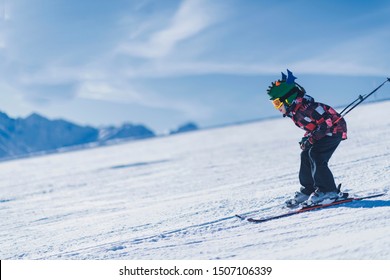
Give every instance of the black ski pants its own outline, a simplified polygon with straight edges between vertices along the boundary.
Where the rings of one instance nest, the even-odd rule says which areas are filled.
[[[336,149],[342,140],[341,135],[336,135],[332,136],[327,136],[315,142],[311,148],[301,152],[301,162],[299,174],[299,179],[302,186],[301,188],[301,192],[309,195],[316,190],[323,192],[337,191],[337,189],[333,175],[328,166],[328,162]]]

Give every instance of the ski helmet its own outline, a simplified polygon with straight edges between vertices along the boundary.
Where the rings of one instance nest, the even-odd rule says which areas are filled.
[[[299,85],[295,81],[296,77],[292,73],[292,72],[287,69],[288,76],[282,72],[282,79],[277,81],[273,82],[269,88],[268,87],[267,93],[270,97],[270,100],[274,100],[279,99],[283,103],[287,103],[289,105],[297,98],[299,93],[304,94],[305,90]]]

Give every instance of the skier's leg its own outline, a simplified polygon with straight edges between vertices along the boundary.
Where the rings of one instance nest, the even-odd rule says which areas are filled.
[[[312,168],[313,168],[311,160],[309,155],[309,151],[308,150],[306,151],[302,151],[301,154],[301,160],[299,174],[299,178],[301,186],[302,186],[300,190],[303,193],[309,195],[313,192],[315,191],[314,182],[312,174]]]
[[[313,146],[309,151],[309,156],[312,162],[313,166],[312,173],[312,177],[314,180],[314,184],[315,188],[322,192],[332,192],[337,190],[333,175],[328,166],[329,160],[340,143],[342,138],[338,136],[333,136],[331,137],[325,137],[316,142]]]

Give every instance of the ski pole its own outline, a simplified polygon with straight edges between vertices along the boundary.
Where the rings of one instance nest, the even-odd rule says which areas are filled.
[[[390,78],[387,78],[386,80],[371,92],[368,94],[361,96],[363,95],[358,95],[360,96],[345,108],[341,111],[340,115],[341,115],[333,124],[330,128],[330,129],[334,128],[339,121],[346,115],[360,104],[379,89],[387,82],[390,82]],[[311,133],[310,132],[307,136],[309,137],[313,134]],[[346,109],[353,105],[354,106],[349,109],[349,110]],[[354,105],[352,104],[356,104]],[[359,103],[356,103],[357,102]]]
[[[361,96],[363,95],[359,95],[359,97],[350,104],[340,112],[340,114],[341,116],[334,122],[332,127],[333,127],[346,115],[360,104],[379,89],[387,82],[390,82],[390,78],[387,78],[386,80],[371,92],[368,94]],[[352,106],[348,111],[347,109],[351,106]],[[354,104],[356,105],[353,105]]]
[[[361,95],[359,95],[359,97],[345,108],[342,110],[340,114],[342,115],[342,117],[346,115],[347,114],[361,103],[366,99],[373,94],[387,82],[390,82],[390,78],[387,78],[386,80],[370,93],[363,96]],[[358,101],[360,101],[351,108],[347,111],[346,110],[356,102]],[[346,111],[345,113],[343,112]]]

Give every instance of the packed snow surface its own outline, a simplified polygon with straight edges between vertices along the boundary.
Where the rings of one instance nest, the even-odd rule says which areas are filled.
[[[298,143],[303,134],[288,118],[277,119],[231,126],[78,151],[17,160],[0,163],[0,259],[271,259],[390,259],[390,198],[388,194],[374,199],[355,202],[259,224],[239,220],[233,215],[260,210],[251,214],[255,218],[283,212],[282,203],[299,189],[298,174],[300,155]],[[343,182],[343,190],[358,195],[386,192],[390,189],[390,101],[356,107],[347,117],[350,138],[341,144],[331,160],[330,165],[337,183]]]

